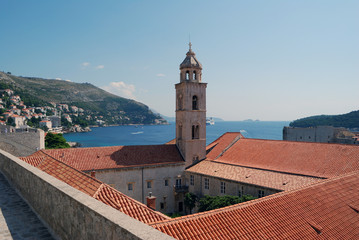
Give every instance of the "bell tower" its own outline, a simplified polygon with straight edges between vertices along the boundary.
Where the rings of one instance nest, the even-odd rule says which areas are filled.
[[[186,167],[197,161],[205,158],[206,154],[206,91],[207,83],[202,83],[202,66],[195,56],[195,54],[191,48],[191,43],[189,43],[189,50],[186,55],[186,57],[180,65],[180,83],[175,84],[176,94],[176,144],[186,162]]]

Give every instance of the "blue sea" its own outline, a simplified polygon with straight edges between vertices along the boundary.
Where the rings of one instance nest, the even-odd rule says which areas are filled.
[[[80,143],[82,147],[114,146],[123,145],[152,145],[165,143],[175,138],[175,123],[171,121],[169,125],[152,125],[124,126],[100,127],[92,128],[92,132],[80,133],[68,133],[63,135],[67,141]],[[247,138],[271,139],[276,140],[282,140],[282,131],[284,126],[288,126],[290,122],[282,121],[252,121],[218,121],[213,125],[207,126],[207,144],[212,142],[226,132],[240,132]]]

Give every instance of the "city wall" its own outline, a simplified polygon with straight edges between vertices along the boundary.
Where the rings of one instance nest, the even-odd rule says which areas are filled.
[[[158,240],[163,239],[173,239],[145,224],[134,219],[111,207],[104,204],[57,179],[26,163],[14,156],[4,151],[0,150],[0,170],[13,186],[29,204],[38,215],[52,230],[55,234],[57,238],[64,239],[154,239]]]
[[[1,131],[0,136],[0,149],[10,153],[15,156],[19,157],[20,156],[27,156],[32,154],[38,150],[45,148],[45,135],[43,130],[37,129],[28,129],[28,131],[24,131],[20,132],[16,131],[15,132],[7,131]]]

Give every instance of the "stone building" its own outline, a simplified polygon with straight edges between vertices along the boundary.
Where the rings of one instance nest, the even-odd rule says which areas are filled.
[[[206,91],[207,83],[202,83],[202,66],[195,56],[195,53],[191,50],[191,42],[188,53],[187,51],[186,57],[180,66],[180,83],[175,85],[176,91],[176,144],[186,162],[186,167],[205,158],[206,156]]]
[[[344,128],[341,128],[329,126],[319,126],[315,127],[302,128],[298,127],[283,127],[283,140],[290,141],[313,142],[329,143],[352,144],[359,144],[358,140],[358,135]]]

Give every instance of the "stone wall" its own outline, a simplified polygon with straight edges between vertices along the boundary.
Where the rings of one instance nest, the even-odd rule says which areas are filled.
[[[215,196],[231,195],[234,196],[250,195],[254,197],[259,197],[259,191],[262,191],[264,197],[276,193],[280,192],[280,191],[255,185],[248,184],[240,182],[232,181],[225,179],[218,178],[210,176],[204,176],[204,175],[186,172],[186,178],[189,180],[186,182],[190,183],[189,179],[190,179],[191,174],[194,178],[193,185],[189,184],[189,192],[195,193],[197,196],[202,197],[206,195]],[[221,182],[225,182],[225,193],[221,193]],[[205,189],[205,179],[209,179],[209,189]]]
[[[134,219],[111,207],[104,204],[74,188],[13,156],[10,154],[0,150],[0,170],[3,174],[22,196],[32,207],[39,216],[53,231],[59,238],[64,239],[159,239],[173,239],[145,224]]]
[[[340,128],[329,126],[319,126],[315,127],[302,128],[298,127],[283,127],[283,140],[290,141],[311,142],[330,143],[353,144],[359,144],[353,136],[355,136],[355,134],[349,131],[344,128]]]
[[[183,178],[182,182],[184,183],[184,174],[185,166],[183,162],[179,164],[167,164],[154,166],[138,167],[123,169],[99,170],[95,171],[95,177],[101,181],[107,183],[121,192],[145,204],[146,204],[146,196],[148,196],[150,191],[156,198],[156,210],[165,213],[172,213],[176,211],[174,195],[174,186],[177,178]],[[128,184],[132,184],[132,189],[128,190]],[[149,185],[146,183],[150,181]]]
[[[21,156],[27,156],[32,154],[38,150],[45,148],[45,140],[44,131],[39,129],[35,129],[37,130],[32,130],[20,132],[5,132],[7,133],[1,132],[0,135],[0,149],[10,153],[18,157]]]

